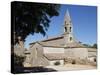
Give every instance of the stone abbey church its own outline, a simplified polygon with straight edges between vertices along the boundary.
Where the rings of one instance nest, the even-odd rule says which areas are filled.
[[[92,48],[88,48],[86,47],[78,41],[75,38],[73,34],[73,27],[72,23],[71,18],[68,11],[67,11],[64,18],[64,25],[63,30],[64,28],[64,33],[61,35],[57,37],[49,38],[45,40],[36,42],[30,43],[30,47],[29,50],[23,50],[25,49],[20,47],[19,46],[20,50],[19,49],[15,49],[15,53],[19,55],[23,54],[27,57],[26,58],[23,64],[25,68],[26,67],[42,66],[57,65],[55,64],[64,65],[66,61],[67,62],[71,61],[66,59],[75,59],[73,60],[81,59],[79,60],[83,59],[81,60],[85,59],[84,60],[88,59],[92,61],[93,61],[94,58],[96,58],[96,49]]]

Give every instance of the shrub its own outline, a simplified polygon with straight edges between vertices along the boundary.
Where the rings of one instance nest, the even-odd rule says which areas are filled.
[[[76,61],[74,60],[73,59],[72,64],[76,64]]]
[[[95,57],[94,60],[95,63],[97,61]]]
[[[25,59],[25,57],[21,56],[19,56],[13,53],[11,56],[11,72],[14,73],[15,73],[19,72],[23,70],[23,63]]]
[[[53,64],[55,65],[60,65],[60,61],[59,63],[58,61]]]

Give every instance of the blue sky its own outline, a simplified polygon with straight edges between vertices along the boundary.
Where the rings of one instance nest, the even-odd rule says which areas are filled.
[[[92,45],[93,44],[97,42],[97,8],[94,6],[87,6],[71,5],[61,5],[60,12],[59,10],[60,15],[59,16],[55,16],[51,18],[50,26],[47,32],[48,37],[53,37],[58,36],[62,34],[63,34],[64,16],[67,9],[69,10],[69,14],[70,14],[73,25],[73,31],[75,38],[83,43]],[[29,35],[26,39],[25,43],[25,47],[27,48],[29,47],[29,43],[32,43],[33,42],[42,40],[47,39],[47,36],[43,37],[43,35],[39,34],[35,34],[33,35]]]

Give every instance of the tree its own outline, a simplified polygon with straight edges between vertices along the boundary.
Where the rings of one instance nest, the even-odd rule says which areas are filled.
[[[83,44],[84,46],[89,48],[92,47],[88,44]]]
[[[21,2],[15,1],[11,3],[11,50],[12,48],[11,58],[12,66],[11,64],[12,70],[13,72],[14,67],[17,66],[23,67],[23,65],[22,64],[25,58],[26,57],[20,57],[14,54],[14,46],[17,42],[18,43],[20,44],[21,41],[25,41],[25,39],[29,34],[40,33],[44,36],[46,35],[46,31],[48,30],[49,26],[50,20],[53,16],[57,16],[59,15],[59,11],[60,5],[56,4],[39,3],[23,2]]]
[[[97,44],[95,44],[97,43],[93,44],[92,48],[97,48]]]
[[[21,39],[21,40],[25,41],[25,38],[30,34],[34,35],[32,34],[37,33],[41,33],[44,37],[46,34],[46,32],[48,29],[50,21],[50,18],[54,17],[52,16],[57,16],[59,15],[59,11],[60,5],[56,4],[39,3],[23,2],[17,2],[15,1],[11,3],[11,11],[12,9],[11,14],[12,26],[11,30],[12,29],[11,34],[12,36],[11,35],[12,40],[11,38],[12,41],[11,44],[13,45],[17,43],[18,43],[18,38],[20,35]]]

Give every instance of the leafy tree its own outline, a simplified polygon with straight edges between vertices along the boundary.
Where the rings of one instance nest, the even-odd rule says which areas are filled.
[[[59,15],[59,11],[60,5],[57,4],[39,3],[23,2],[22,2],[15,1],[11,3],[11,11],[12,9],[11,14],[12,26],[11,30],[12,29],[11,34],[12,36],[11,35],[12,40],[11,38],[12,41],[11,44],[13,45],[17,43],[18,43],[18,38],[20,35],[21,39],[21,40],[25,41],[25,39],[29,34],[40,33],[44,36],[46,35],[46,32],[48,29],[50,21],[50,18],[54,17],[52,16],[57,16]]]
[[[97,48],[97,44],[95,44],[97,43],[93,44],[92,48]]]
[[[22,67],[24,66],[22,64],[25,58],[26,57],[21,57],[14,54],[14,45],[17,43],[19,43],[19,41],[25,41],[25,39],[29,34],[40,33],[44,36],[46,35],[46,31],[48,30],[49,26],[50,20],[53,16],[57,16],[59,15],[59,11],[60,5],[56,4],[39,3],[23,2],[21,2],[15,1],[11,3],[11,26],[12,24],[11,29],[11,46],[12,44],[11,48],[12,48],[11,60],[12,66],[11,64],[12,70],[13,73],[13,69],[15,71],[19,70],[17,68],[19,67],[17,66]]]
[[[84,46],[90,48],[88,47],[92,47],[88,44],[83,44]]]
[[[97,44],[96,43],[92,45],[86,44],[82,44],[85,46],[91,48],[97,48]]]

